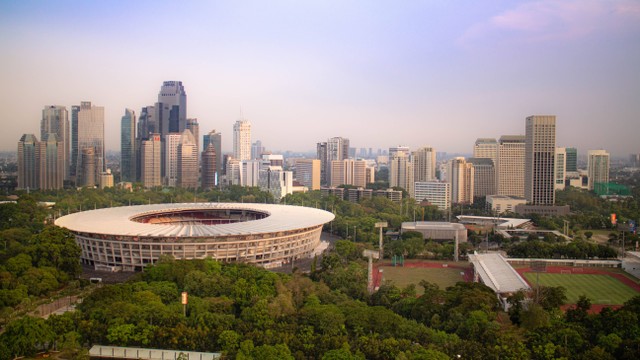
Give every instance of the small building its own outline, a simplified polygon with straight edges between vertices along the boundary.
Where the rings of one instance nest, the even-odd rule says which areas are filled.
[[[89,351],[89,355],[91,359],[133,359],[137,360],[144,359],[155,359],[174,360],[178,359],[201,360],[211,360],[220,359],[222,355],[221,353],[206,353],[202,352],[160,349],[137,348],[131,347],[125,347],[94,345]]]
[[[401,233],[409,231],[416,231],[422,233],[425,240],[430,239],[439,241],[450,240],[456,240],[459,242],[467,242],[467,230],[464,225],[456,223],[442,222],[429,222],[423,221],[421,222],[403,222],[401,228]]]
[[[559,216],[568,215],[570,212],[570,205],[532,205],[520,204],[515,207],[515,212],[520,215],[533,214],[544,216]]]
[[[511,196],[507,195],[486,195],[486,208],[495,214],[502,214],[508,212],[515,213],[516,206],[522,204],[526,204],[526,199],[522,197]]]

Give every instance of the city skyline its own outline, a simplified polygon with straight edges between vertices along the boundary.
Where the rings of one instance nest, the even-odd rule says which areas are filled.
[[[269,151],[313,151],[317,143],[337,135],[350,139],[352,148],[386,148],[400,144],[415,149],[428,145],[447,153],[471,153],[476,138],[498,138],[504,134],[524,135],[523,120],[526,116],[552,114],[557,117],[557,146],[576,147],[582,156],[592,149],[605,149],[614,157],[639,152],[631,129],[640,119],[640,75],[635,64],[640,63],[640,4],[632,1],[540,1],[481,4],[445,3],[399,4],[349,4],[328,2],[313,4],[214,3],[123,3],[115,5],[72,1],[64,4],[20,2],[0,4],[0,42],[4,49],[0,73],[9,85],[0,90],[3,112],[2,123],[7,130],[0,137],[3,151],[13,151],[22,134],[38,134],[43,106],[57,105],[70,107],[86,100],[105,108],[105,138],[107,151],[120,149],[120,118],[127,107],[140,114],[143,107],[155,104],[158,86],[164,81],[182,81],[189,98],[188,118],[198,118],[202,135],[214,129],[224,133],[222,151],[231,152],[233,123],[244,114],[253,124],[252,133]],[[150,45],[154,37],[177,41],[177,51],[161,51]],[[156,8],[143,27],[124,28],[119,25],[136,20],[151,6]],[[166,23],[174,23],[179,35],[167,30]],[[138,56],[122,57],[125,52]]]

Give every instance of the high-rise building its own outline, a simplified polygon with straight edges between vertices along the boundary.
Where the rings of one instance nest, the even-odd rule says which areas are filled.
[[[202,153],[201,158],[201,186],[203,190],[208,190],[216,188],[216,173],[217,155],[213,144],[209,143],[206,148]]]
[[[78,106],[72,106],[72,157],[71,174],[76,177],[76,186],[95,186],[105,168],[104,157],[104,107],[93,106],[90,102],[84,101]],[[91,157],[88,152],[86,158],[95,163],[86,165],[82,164],[83,158],[83,151],[88,148],[94,148]],[[80,176],[79,168],[85,170],[91,167],[96,171],[92,177],[85,173]]]
[[[188,118],[186,122],[186,126],[185,128],[190,130],[195,140],[195,142],[197,146],[197,150],[198,152],[200,148],[199,127],[198,119],[196,118]]]
[[[419,203],[425,201],[433,205],[437,206],[439,210],[448,210],[451,206],[451,184],[447,182],[435,181],[427,181],[425,182],[415,182],[415,200]]]
[[[411,197],[414,197],[414,175],[413,164],[411,163],[408,152],[396,152],[390,160],[389,177],[390,187],[400,187],[407,191]]]
[[[525,166],[525,198],[530,204],[539,205],[553,205],[555,201],[554,179],[555,173],[556,127],[556,116],[540,115],[526,117]]]
[[[423,147],[413,152],[414,182],[421,182],[432,181],[436,179],[436,151],[431,147]]]
[[[106,169],[106,171],[101,174],[99,182],[99,185],[101,189],[112,187],[114,187],[114,177],[111,171],[111,169]]]
[[[24,134],[18,143],[17,155],[18,157],[18,166],[17,189],[39,189],[38,171],[39,169],[38,162],[38,141],[35,135],[31,134]]]
[[[259,181],[259,186],[262,191],[266,191],[272,194],[274,198],[277,202],[283,197],[293,192],[293,175],[291,171],[284,171],[281,167],[273,166],[268,166],[260,170]]]
[[[159,133],[159,126],[157,122],[155,106],[148,106],[142,108],[138,119],[137,130],[137,139],[142,140],[148,140],[151,134]]]
[[[321,160],[321,184],[331,184],[331,166],[332,161],[341,161],[349,158],[349,139],[340,137],[334,137],[329,139],[326,143],[317,143],[317,151],[318,159]]]
[[[156,117],[159,127],[159,131],[162,136],[172,133],[180,133],[186,128],[187,110],[187,96],[181,81],[164,81],[158,94],[158,101],[155,106]]]
[[[238,160],[251,160],[251,123],[245,119],[241,119],[236,121],[233,128],[234,137],[233,138],[233,157]]]
[[[319,159],[297,159],[296,162],[296,177],[297,181],[304,185],[310,190],[320,190],[320,184],[321,162]]]
[[[467,162],[464,157],[457,157],[448,161],[447,174],[447,182],[451,184],[451,202],[455,204],[460,204],[464,203],[471,204],[473,203],[474,189],[474,169],[473,164]]]
[[[487,158],[492,160],[495,166],[497,166],[498,154],[498,142],[493,138],[478,138],[475,143],[473,151],[473,158]]]
[[[205,152],[209,144],[213,145],[216,156],[215,177],[215,185],[218,185],[221,174],[222,176],[223,163],[222,144],[221,133],[217,133],[214,129],[207,134],[203,136],[203,147]]]
[[[577,148],[567,147],[566,150],[566,172],[576,172],[578,171],[577,166]]]
[[[329,173],[328,167],[331,165],[327,163],[328,156],[327,158],[327,142],[321,142],[317,144],[317,154],[316,158],[320,161],[320,173],[321,185],[328,185],[327,176],[328,171]]]
[[[47,133],[38,145],[37,157],[39,182],[39,189],[43,190],[62,189],[64,186],[64,177],[65,143],[59,140],[56,133]]]
[[[484,198],[488,195],[495,195],[496,191],[495,168],[493,160],[489,158],[477,158],[468,158],[466,162],[473,164],[474,172],[474,192],[473,194],[474,198]]]
[[[99,176],[103,173],[97,174],[96,167],[96,162],[97,158],[95,152],[95,147],[86,147],[82,148],[81,155],[81,160],[79,163],[77,179],[77,183],[81,186],[92,187],[96,186],[100,177]]]
[[[141,144],[141,157],[142,161],[141,172],[141,180],[144,187],[148,188],[160,186],[162,185],[161,167],[161,153],[162,143],[160,134],[150,134],[148,140],[143,140]]]
[[[331,186],[336,187],[342,185],[351,185],[364,188],[366,187],[367,171],[366,161],[362,160],[346,159],[342,160],[336,160],[331,162]]]
[[[164,184],[170,187],[174,187],[178,186],[178,149],[183,134],[176,133],[167,134],[164,138],[164,150],[165,158],[164,156],[165,163],[164,167],[165,171],[165,177]]]
[[[640,153],[635,153],[637,154],[630,154],[629,157],[629,166],[634,167],[640,167]]]
[[[121,174],[121,181],[132,182],[136,180],[136,138],[135,136],[136,120],[135,112],[130,109],[125,109],[125,113],[121,120],[121,160],[120,164]]]
[[[594,190],[595,184],[600,183],[605,183],[609,182],[610,157],[609,153],[605,150],[588,150],[588,165],[587,169],[588,177],[588,190]]]
[[[566,148],[562,147],[557,147],[555,153],[555,163],[554,186],[554,190],[565,190],[566,168],[566,161],[567,155]]]
[[[256,140],[253,144],[252,142],[251,151],[251,159],[260,159],[262,155],[265,151],[265,149],[262,144],[261,140]]]
[[[515,135],[504,135],[499,140],[498,160],[497,183],[497,191],[498,195],[504,195],[520,197],[524,197],[524,178],[525,156],[525,136]]]
[[[195,138],[189,129],[185,129],[182,133],[177,151],[177,185],[183,188],[197,188],[198,184],[198,149]]]
[[[44,140],[47,134],[52,133],[56,134],[57,142],[63,142],[63,149],[62,153],[63,159],[62,169],[63,173],[63,179],[68,180],[69,178],[71,138],[70,133],[69,115],[65,106],[45,106],[42,112],[41,129],[40,138]]]

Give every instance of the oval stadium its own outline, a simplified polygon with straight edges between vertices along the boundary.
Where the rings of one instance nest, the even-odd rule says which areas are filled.
[[[291,261],[311,256],[320,244],[320,237],[323,225],[333,220],[335,215],[326,211],[307,207],[265,204],[215,203],[184,203],[180,204],[158,204],[109,208],[80,212],[58,218],[54,224],[68,229],[73,233],[82,251],[81,260],[84,265],[93,265],[96,270],[121,271],[141,271],[143,267],[156,261],[163,255],[170,255],[177,259],[201,259],[207,257],[221,261],[237,261],[257,264],[267,268],[280,266]]]

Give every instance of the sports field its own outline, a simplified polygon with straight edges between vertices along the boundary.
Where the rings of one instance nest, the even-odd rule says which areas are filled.
[[[464,281],[464,276],[460,273],[465,271],[457,268],[445,268],[441,267],[437,268],[415,267],[402,267],[384,266],[379,268],[383,270],[382,275],[383,282],[390,281],[395,285],[401,289],[411,284],[415,284],[418,295],[422,295],[423,289],[419,285],[420,281],[425,280],[436,284],[442,289],[454,285],[460,281]]]
[[[566,289],[567,301],[568,304],[575,304],[581,295],[585,295],[591,300],[592,304],[599,304],[618,305],[622,304],[639,293],[612,276],[600,274],[539,273],[540,286],[561,286]],[[530,272],[525,272],[523,275],[534,288],[536,283],[536,273]]]

